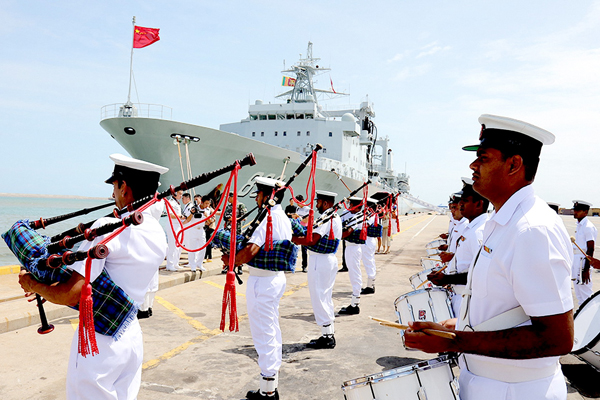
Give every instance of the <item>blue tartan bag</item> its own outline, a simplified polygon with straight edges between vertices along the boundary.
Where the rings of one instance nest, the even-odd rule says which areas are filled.
[[[376,225],[378,226],[370,225],[368,226],[367,231],[367,236],[370,237],[382,237],[383,231],[383,226],[380,224]]]
[[[358,230],[354,230],[351,235],[345,238],[346,241],[352,243],[359,244],[363,244],[367,241],[363,240],[361,240],[360,237],[361,229],[356,229]]]

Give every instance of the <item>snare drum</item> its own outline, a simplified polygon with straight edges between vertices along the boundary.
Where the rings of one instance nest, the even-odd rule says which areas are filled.
[[[342,383],[342,389],[345,400],[401,399],[399,398],[414,399],[441,400],[458,400],[458,381],[452,372],[451,361],[446,355],[437,358],[367,376]]]
[[[436,255],[440,254],[442,251],[436,248],[426,248],[426,250],[427,256]]]
[[[576,312],[574,316],[574,345],[571,353],[592,366],[600,372],[600,290],[585,301]]]
[[[441,239],[437,239],[439,240],[434,240],[426,244],[425,248],[437,248],[441,246],[446,244],[446,241]]]
[[[436,271],[440,269],[438,268],[430,268],[413,275],[409,278],[410,283],[412,287],[416,290],[419,285],[428,280],[427,275]],[[418,289],[425,288],[432,288],[435,286],[430,282],[428,282],[420,288]]]
[[[400,324],[408,324],[409,321],[424,321],[439,322],[447,319],[454,318],[449,292],[443,288],[433,287],[435,288],[420,289],[405,294],[397,298],[394,303],[396,311]]]
[[[442,268],[443,264],[441,260],[438,256],[432,256],[434,257],[421,258],[421,266],[422,266],[424,270],[429,269],[438,268]]]

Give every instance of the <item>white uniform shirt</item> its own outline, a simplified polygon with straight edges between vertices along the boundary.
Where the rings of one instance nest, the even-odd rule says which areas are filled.
[[[168,201],[172,207],[174,211],[174,216],[170,214],[172,219],[177,217],[177,218],[182,215],[181,212],[181,207],[178,201],[172,198],[171,197]]]
[[[333,228],[334,238],[341,240],[342,236],[342,222],[340,217],[336,213],[333,218],[331,218],[329,222],[321,225],[313,230],[313,233],[319,234],[322,238],[325,237],[329,238],[329,234],[331,229],[331,225],[333,224]]]
[[[156,219],[152,215],[150,210],[143,211],[144,220],[141,225],[130,226],[106,244],[109,250],[108,258],[92,260],[90,280],[92,282],[99,276],[104,268],[115,283],[129,295],[138,305],[143,303],[147,289],[155,273],[165,257],[167,246],[164,230]],[[93,223],[92,228],[119,221],[115,218],[104,217]],[[70,268],[85,277],[85,260],[73,264]],[[101,236],[92,242],[84,242],[78,250],[82,251],[87,250],[101,241],[105,236]],[[129,212],[122,216],[127,216]]]
[[[468,272],[469,267],[479,250],[482,244],[484,227],[488,217],[488,213],[483,213],[467,224],[457,242],[458,243],[455,255],[449,263],[449,267],[444,271],[449,274],[465,273]]]
[[[292,240],[292,229],[290,220],[283,210],[279,203],[271,208],[272,223],[273,229],[273,240]],[[265,244],[267,223],[268,217],[267,215],[255,231],[249,241],[249,243],[253,243],[261,247]]]
[[[597,229],[590,220],[589,220],[587,216],[578,222],[576,226],[575,237],[575,242],[582,250],[587,251],[587,241],[596,241],[597,237]],[[573,244],[574,255],[580,258],[584,258],[585,257],[577,247]]]
[[[454,253],[456,252],[457,242],[461,235],[464,230],[469,223],[467,218],[463,217],[460,221],[456,221],[454,228],[451,235],[449,236],[448,245],[448,252]]]
[[[472,296],[469,307],[470,325],[475,326],[515,307],[521,306],[527,315],[537,317],[561,314],[573,309],[573,301],[571,292],[570,271],[572,256],[570,238],[561,219],[546,203],[535,195],[532,186],[528,185],[513,194],[500,210],[492,213],[484,228],[483,245],[474,263],[470,268],[468,280],[472,280]],[[557,364],[559,357],[554,357],[514,360],[471,355],[494,363],[523,368],[542,368]],[[464,329],[464,321],[459,318],[458,329]],[[463,298],[461,313],[466,305]],[[532,325],[530,320],[523,325]]]

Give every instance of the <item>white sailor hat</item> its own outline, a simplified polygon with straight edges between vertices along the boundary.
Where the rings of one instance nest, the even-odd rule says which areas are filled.
[[[454,193],[450,195],[449,204],[452,203],[458,203],[460,200],[462,195],[462,191],[460,191],[455,193]]]
[[[363,198],[361,197],[354,196],[347,199],[351,202],[362,202],[363,200]]]
[[[378,204],[378,200],[375,199],[370,197],[371,198],[367,198],[367,202],[370,204],[374,205]]]
[[[515,119],[488,114],[484,114],[479,117],[479,123],[481,124],[480,143],[475,145],[465,146],[462,150],[471,151],[477,151],[480,147],[489,148],[495,148],[500,150],[509,149],[521,149],[516,154],[525,153],[538,156],[541,150],[542,145],[548,145],[554,143],[555,137],[552,133],[531,124]]]
[[[547,202],[548,206],[554,210],[558,213],[559,207],[560,209],[560,205],[559,203],[551,202]]]
[[[462,180],[463,185],[470,185],[472,186],[474,182],[473,179],[472,179],[468,177],[461,177],[461,182]]]
[[[255,181],[257,188],[256,192],[265,190],[270,189],[284,187],[285,183],[282,181],[271,178],[263,177],[257,177],[256,176]]]
[[[335,198],[337,195],[338,194],[333,192],[321,190],[316,190],[316,198],[319,199],[335,201]]]
[[[116,153],[109,156],[115,165],[112,175],[104,183],[112,184],[115,180],[122,179],[131,179],[158,182],[160,175],[165,173],[170,169],[159,165],[136,159],[120,154]]]
[[[588,202],[580,200],[573,200],[572,202],[574,203],[573,208],[574,210],[578,209],[579,210],[589,210],[590,207],[592,207],[592,204]]]

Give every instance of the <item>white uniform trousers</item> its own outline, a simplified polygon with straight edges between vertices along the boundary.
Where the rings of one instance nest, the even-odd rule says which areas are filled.
[[[247,309],[253,342],[258,355],[258,363],[262,375],[268,377],[277,374],[282,362],[282,337],[279,322],[279,303],[286,287],[286,279],[283,272],[275,273],[271,276],[253,276],[252,266],[250,267],[250,275],[247,281],[246,296]]]
[[[334,313],[334,306],[332,298],[332,293],[337,272],[337,258],[335,253],[327,254],[316,253],[309,250],[308,269],[308,284],[311,302],[316,322],[321,327],[332,324],[335,318]]]
[[[362,257],[363,245],[347,242],[346,245],[345,255],[346,263],[348,270],[349,277],[352,287],[352,294],[353,298],[359,298],[362,287],[362,275],[360,265],[361,259]]]
[[[573,260],[572,271],[572,275],[574,290],[579,306],[593,294],[592,282],[590,277],[590,281],[586,284],[582,284],[582,270],[584,265],[585,259],[582,255],[575,254]]]
[[[174,269],[179,263],[182,247],[177,247],[175,242],[175,238],[172,231],[169,225],[166,229],[167,236],[168,246],[166,258],[167,262],[166,267],[168,269]],[[173,221],[173,228],[175,228],[175,233],[179,232],[180,228],[177,221]]]
[[[114,399],[123,400],[136,399],[140,388],[143,356],[143,342],[142,331],[136,317],[116,342],[112,337],[99,334],[95,334],[99,351],[97,355],[84,357],[78,354],[78,329],[76,329],[72,342],[67,374],[67,399],[78,399],[103,400]]]
[[[159,288],[159,273],[157,269],[150,283],[145,296],[144,302],[139,308],[140,311],[148,311],[148,309],[153,307],[154,297],[155,299],[155,294]]]
[[[365,244],[361,245],[363,248],[361,257],[368,279],[374,280],[376,276],[376,266],[374,256],[375,252],[377,248],[377,238],[373,237],[367,237]]]
[[[193,250],[198,249],[206,243],[206,239],[205,232],[203,227],[199,228],[193,227],[188,230],[185,233],[186,248]],[[193,272],[198,268],[202,269],[204,257],[206,253],[206,248],[202,249],[202,250],[194,252],[188,252],[189,266]]]
[[[461,368],[460,372],[459,383],[460,390],[459,392],[461,400],[518,400],[522,399],[549,400],[567,400],[567,389],[564,377],[559,367],[553,376],[537,380],[515,383],[507,383],[478,376],[473,374],[464,368]]]

